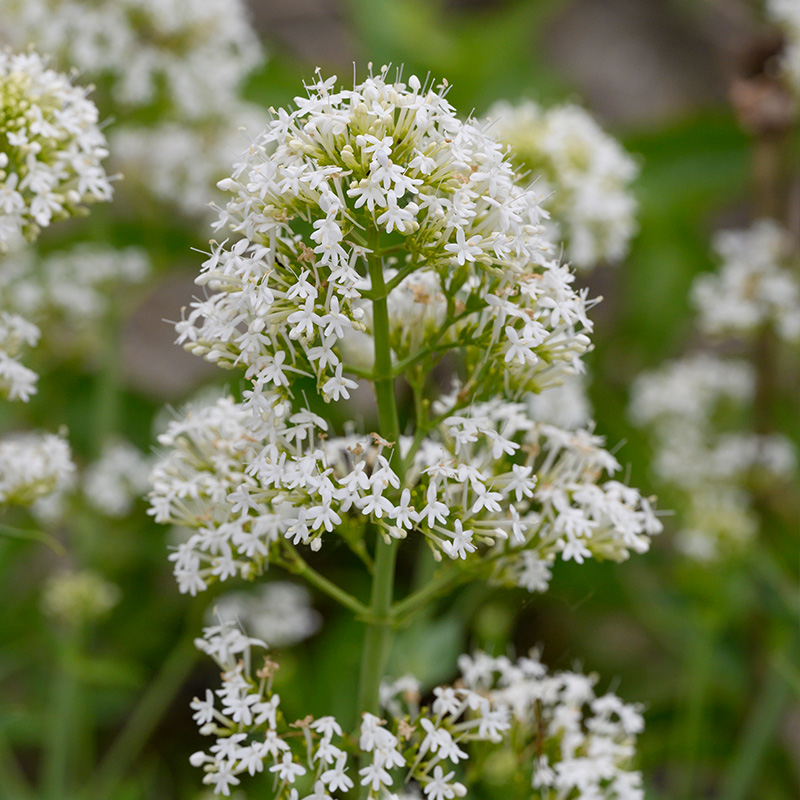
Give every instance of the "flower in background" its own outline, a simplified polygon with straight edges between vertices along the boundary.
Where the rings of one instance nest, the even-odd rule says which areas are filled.
[[[29,505],[49,494],[59,492],[70,485],[74,470],[69,446],[65,438],[60,435],[36,432],[10,435],[0,440],[0,508],[6,505]]]
[[[627,255],[631,239],[637,230],[636,218],[637,204],[630,187],[638,172],[637,164],[612,137],[605,133],[587,111],[576,105],[568,104],[545,109],[530,100],[514,105],[504,102],[495,104],[488,113],[493,133],[507,145],[509,157],[521,172],[526,173],[550,215],[554,229],[552,238],[564,242],[567,260],[580,271],[588,271],[601,262],[617,263]]]
[[[100,458],[88,466],[83,477],[83,492],[89,504],[106,516],[120,518],[128,515],[132,509],[136,500],[144,496],[149,485],[148,478],[151,467],[151,459],[130,443],[116,439],[106,444]]]
[[[22,238],[35,239],[41,229],[56,221],[81,213],[86,204],[111,199],[112,189],[101,162],[108,155],[105,138],[98,125],[98,109],[88,98],[88,90],[73,85],[68,77],[49,68],[45,60],[34,52],[15,54],[3,49],[0,53],[0,253],[18,245]]]
[[[680,513],[680,528],[675,542],[682,551],[704,560],[716,558],[741,548],[754,536],[758,527],[748,487],[755,481],[786,481],[796,467],[794,447],[784,435],[737,432],[737,422],[746,418],[755,393],[755,373],[747,362],[700,353],[667,363],[660,368],[638,375],[632,387],[630,409],[631,421],[650,432],[654,451],[652,465],[653,474],[674,496],[667,499]]]
[[[796,276],[800,255],[790,234],[773,220],[763,219],[754,223],[749,229],[725,231],[716,235],[713,246],[721,264],[717,272],[699,275],[693,283],[691,295],[699,316],[699,327],[705,332],[716,336],[731,335],[741,338],[755,335],[769,325],[784,339],[791,342],[800,342],[800,285]]]
[[[32,42],[42,51],[97,81],[102,92],[110,96],[114,104],[122,108],[135,109],[152,106],[175,108],[183,117],[198,118],[214,112],[237,94],[241,82],[262,59],[261,47],[248,19],[245,4],[238,0],[40,0],[0,0],[3,30],[11,41],[22,47]]]
[[[768,16],[781,27],[786,38],[781,58],[781,66],[788,81],[796,93],[800,93],[800,5],[794,0],[766,0],[766,8]]]
[[[24,247],[9,254],[4,258],[0,272],[0,309],[18,313],[35,322],[43,333],[43,345],[50,353],[66,351],[83,355],[96,350],[98,345],[107,340],[109,322],[120,301],[118,289],[143,282],[151,273],[150,260],[142,249],[134,247],[119,249],[98,244],[84,243],[65,251],[56,251],[43,256],[31,247]]]
[[[42,594],[41,603],[44,613],[60,622],[76,627],[99,620],[107,616],[120,600],[121,594],[119,587],[109,582],[96,572],[89,570],[80,571],[64,571],[51,576],[46,580]]]
[[[39,340],[40,332],[38,328],[19,315],[0,310],[0,397],[27,402],[36,391],[37,374],[20,362],[19,355],[25,346],[35,346]]]
[[[234,592],[223,595],[215,600],[212,616],[223,624],[235,624],[251,632],[271,647],[283,647],[293,645],[313,635],[321,627],[321,615],[311,607],[311,595],[303,586],[283,581],[272,581],[246,592]]]

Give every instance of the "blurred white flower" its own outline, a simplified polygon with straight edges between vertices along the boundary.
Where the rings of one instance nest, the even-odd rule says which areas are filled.
[[[320,614],[311,607],[311,595],[303,586],[283,581],[272,581],[247,591],[226,594],[216,599],[212,610],[214,618],[225,624],[236,624],[249,631],[272,647],[281,647],[293,645],[313,635],[320,627],[322,619]]]
[[[636,163],[611,136],[605,133],[586,110],[576,105],[567,104],[545,109],[532,101],[525,101],[515,105],[504,102],[495,104],[488,113],[493,133],[507,145],[509,156],[519,170],[526,173],[550,214],[555,227],[553,238],[565,241],[567,260],[579,270],[587,271],[604,261],[615,263],[626,257],[630,241],[637,229],[636,218],[637,204],[630,186],[639,172]]]
[[[719,271],[698,276],[692,287],[692,299],[697,310],[701,329],[710,334],[719,335],[753,336],[770,324],[781,338],[791,341],[800,341],[800,285],[796,276],[800,257],[791,235],[773,220],[763,219],[756,222],[747,230],[722,232],[715,237],[714,249],[721,262]]]
[[[69,446],[65,438],[59,435],[42,433],[11,434],[0,441],[0,505],[29,505],[41,497],[60,490],[69,485],[74,469]]]
[[[151,459],[130,443],[123,441],[112,441],[107,443],[99,459],[88,466],[83,477],[83,492],[89,503],[102,513],[110,517],[123,517],[130,513],[135,501],[144,496],[149,486],[148,479],[151,466]]]
[[[111,200],[112,189],[101,162],[108,154],[105,138],[98,127],[98,108],[87,98],[88,90],[74,86],[67,76],[48,68],[45,60],[32,51],[14,54],[7,50],[0,50],[0,253],[18,245],[22,237],[33,240],[41,229],[55,221],[79,214],[87,203]]]

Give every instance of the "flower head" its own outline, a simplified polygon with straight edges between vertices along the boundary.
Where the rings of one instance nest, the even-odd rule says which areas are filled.
[[[66,76],[48,68],[45,61],[34,52],[15,54],[3,49],[0,53],[0,252],[17,243],[21,236],[32,239],[51,222],[78,214],[86,203],[110,200],[113,191],[100,161],[108,155],[105,138],[99,128],[97,107],[87,98],[88,91],[74,86]]]

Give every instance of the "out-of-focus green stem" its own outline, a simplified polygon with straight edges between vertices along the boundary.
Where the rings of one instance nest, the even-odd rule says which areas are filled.
[[[712,680],[716,633],[710,626],[704,624],[700,630],[693,631],[692,639],[688,645],[687,659],[685,677],[687,683],[685,708],[683,722],[679,729],[679,738],[683,769],[678,797],[684,800],[695,800],[697,796],[696,777],[698,757],[698,750],[702,744],[709,690]]]
[[[767,673],[761,690],[753,705],[752,712],[740,737],[728,770],[721,795],[721,800],[746,800],[758,794],[754,784],[760,762],[775,732],[790,695],[790,685],[776,668],[771,667]]]
[[[123,728],[107,752],[92,778],[84,797],[94,800],[103,800],[113,796],[113,790],[142,749],[188,676],[196,660],[197,653],[191,636],[184,636],[175,647],[145,692]]]
[[[63,800],[70,795],[69,786],[73,756],[77,751],[77,744],[82,733],[79,727],[81,717],[79,700],[80,688],[75,667],[83,646],[83,630],[78,626],[67,626],[64,631],[62,639],[59,643],[58,656],[54,669],[51,712],[46,736],[43,772],[43,800]]]

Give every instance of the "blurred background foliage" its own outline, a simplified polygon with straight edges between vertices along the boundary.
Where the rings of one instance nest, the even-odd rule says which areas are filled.
[[[479,0],[253,0],[251,9],[270,54],[267,64],[247,83],[247,99],[272,107],[289,104],[317,65],[348,82],[354,60],[361,75],[366,62],[402,64],[406,73],[431,74],[452,84],[450,100],[460,111],[481,114],[497,99],[576,100],[585,104],[639,161],[639,231],[629,257],[618,267],[602,267],[585,281],[604,302],[595,309],[595,350],[588,359],[597,430],[614,446],[631,485],[650,486],[648,442],[627,422],[628,389],[634,375],[690,348],[696,342],[687,292],[694,276],[713,267],[708,243],[712,230],[752,219],[752,139],[740,129],[727,102],[728,85],[758,32],[756,4],[723,0],[550,0],[519,2]],[[800,672],[798,668],[798,532],[775,519],[747,554],[703,567],[674,551],[668,529],[650,553],[623,564],[558,564],[549,593],[497,592],[477,586],[423,612],[397,638],[390,669],[395,676],[413,670],[427,687],[453,676],[456,656],[470,646],[500,652],[509,638],[519,654],[539,644],[551,669],[579,663],[627,700],[645,703],[647,728],[640,740],[640,763],[651,798],[666,800],[697,798],[791,800],[800,796]],[[200,746],[187,702],[212,684],[210,663],[199,663],[190,644],[213,597],[179,597],[166,558],[166,532],[146,517],[144,500],[122,521],[102,520],[77,501],[60,536],[70,554],[23,538],[0,537],[0,692],[0,797],[18,800],[34,796],[26,786],[52,759],[60,737],[70,740],[68,770],[77,797],[160,800],[199,797],[199,777],[186,760]],[[122,434],[145,451],[153,445],[153,424],[165,403],[178,406],[201,386],[215,383],[239,391],[236,375],[225,375],[174,348],[169,324],[192,297],[191,281],[209,234],[203,225],[127,193],[121,183],[116,201],[84,220],[63,225],[42,237],[42,247],[54,250],[94,236],[119,247],[134,244],[146,248],[158,276],[151,285],[121,292],[99,348],[87,358],[31,360],[41,375],[38,394],[29,405],[1,407],[2,428],[67,426],[77,461],[87,464],[110,432]],[[363,631],[321,597],[314,598],[325,619],[321,631],[303,644],[279,652],[278,688],[288,715],[331,713],[350,721]],[[41,615],[41,581],[65,561],[94,568],[122,589],[121,600],[108,617],[88,626],[60,626]],[[368,592],[346,553],[333,553],[334,569],[356,595]],[[797,394],[780,412],[797,438]],[[401,580],[413,582],[414,563],[400,551]],[[8,525],[31,529],[21,511]],[[255,780],[248,796],[270,796]]]

